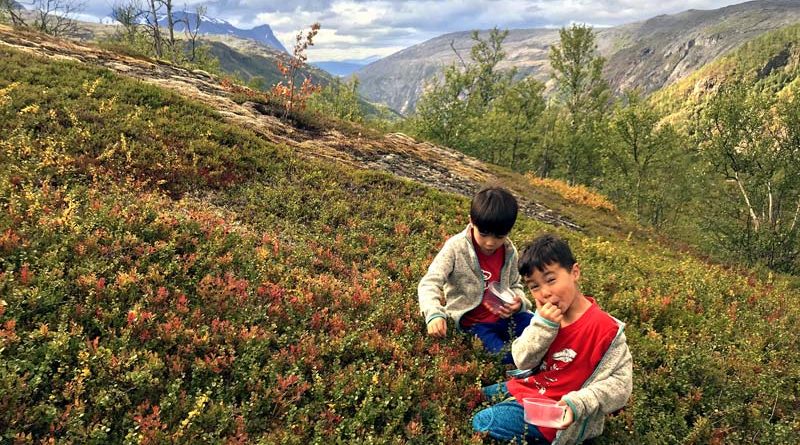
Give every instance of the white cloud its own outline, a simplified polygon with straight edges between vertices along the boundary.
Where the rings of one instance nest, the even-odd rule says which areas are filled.
[[[307,30],[313,22],[321,22],[322,28],[314,46],[308,52],[310,60],[340,60],[388,54],[448,32],[490,28],[496,26],[503,29],[524,28],[554,28],[574,23],[588,23],[598,27],[610,26],[647,19],[660,14],[674,14],[690,9],[714,9],[744,1],[741,0],[438,0],[188,0],[188,5],[207,4],[209,16],[224,19],[241,28],[249,28],[268,23],[280,41],[290,50],[294,45],[294,37],[299,30]],[[99,17],[108,15],[114,0],[87,0],[85,13]]]

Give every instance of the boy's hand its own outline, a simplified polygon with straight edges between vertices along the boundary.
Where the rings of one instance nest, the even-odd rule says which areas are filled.
[[[496,309],[489,308],[491,311],[502,318],[505,319],[510,317],[521,309],[522,303],[521,299],[517,295],[514,298],[514,303],[510,304],[505,304]]]
[[[439,317],[430,321],[427,325],[427,334],[436,337],[445,337],[447,332],[447,327],[446,318]]]
[[[559,429],[565,429],[573,423],[574,419],[572,410],[566,402],[563,399],[556,403],[558,404],[556,405],[564,407],[565,414],[560,425],[555,428]]]
[[[548,302],[543,303],[538,299],[534,298],[536,304],[537,312],[540,316],[552,322],[560,324],[564,317],[562,312],[559,307]]]

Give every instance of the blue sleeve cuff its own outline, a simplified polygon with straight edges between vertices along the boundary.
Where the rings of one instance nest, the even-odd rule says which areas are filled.
[[[442,318],[446,319],[447,318],[445,315],[441,314],[434,314],[432,315],[426,319],[426,325],[430,323],[432,321],[437,318]]]
[[[574,423],[577,419],[577,410],[573,402],[572,403],[569,399],[563,398],[565,399],[562,399],[569,407],[572,411],[573,417],[573,421]]]
[[[559,328],[560,326],[559,324],[546,319],[538,314],[538,312],[534,313],[534,317],[540,320],[546,324],[547,325],[554,328]]]

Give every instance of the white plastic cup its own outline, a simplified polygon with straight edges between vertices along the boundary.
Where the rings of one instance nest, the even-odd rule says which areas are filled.
[[[557,428],[562,424],[566,414],[565,407],[557,405],[556,401],[550,399],[540,398],[523,398],[524,416],[524,422],[542,427]]]
[[[501,287],[499,282],[495,281],[490,283],[488,287],[491,293],[507,304],[514,304],[515,296],[509,288],[505,287]]]

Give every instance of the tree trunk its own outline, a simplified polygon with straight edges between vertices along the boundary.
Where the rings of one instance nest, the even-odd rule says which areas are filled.
[[[760,222],[758,217],[753,209],[747,193],[743,186],[739,176],[738,172],[735,172],[734,175],[736,183],[738,186],[743,197],[748,210],[754,225],[755,232],[759,232],[760,228]]]

